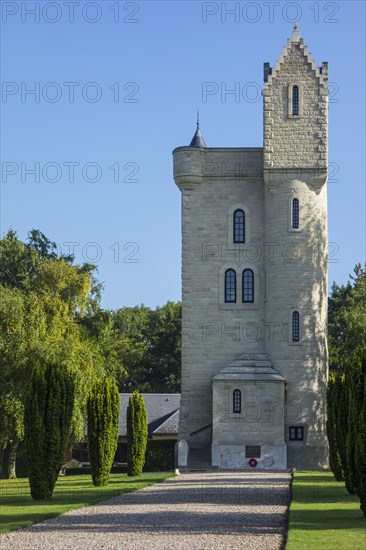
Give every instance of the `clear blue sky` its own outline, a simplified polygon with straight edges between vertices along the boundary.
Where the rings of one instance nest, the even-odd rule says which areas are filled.
[[[23,239],[31,228],[38,228],[67,252],[74,242],[77,261],[97,259],[99,279],[105,283],[103,307],[114,308],[143,303],[152,307],[180,298],[180,194],[172,179],[172,148],[189,143],[195,129],[196,108],[200,110],[201,128],[208,146],[262,146],[262,101],[259,93],[263,80],[263,61],[275,64],[297,17],[300,31],[318,65],[327,59],[332,87],[329,117],[329,159],[334,173],[329,184],[329,238],[333,260],[329,263],[329,280],[345,283],[355,264],[365,258],[365,2],[240,2],[237,14],[224,13],[234,7],[235,2],[165,1],[120,2],[112,1],[39,2],[39,13],[31,14],[37,2],[2,2],[1,36],[3,93],[1,98],[2,122],[1,236],[13,227]],[[238,103],[231,94],[223,102],[218,94],[202,99],[202,82],[213,82],[229,90],[239,83],[242,96]],[[40,181],[26,171],[39,163]],[[35,88],[37,96],[25,92]]]

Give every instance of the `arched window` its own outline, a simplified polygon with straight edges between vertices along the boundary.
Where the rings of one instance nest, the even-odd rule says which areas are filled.
[[[300,328],[299,317],[299,313],[298,311],[294,311],[292,315],[292,341],[294,342],[298,342],[300,338]]]
[[[299,228],[299,200],[296,198],[294,198],[292,202],[292,228],[297,229]]]
[[[228,303],[235,303],[236,301],[236,272],[232,269],[228,269],[225,273],[225,302]]]
[[[234,212],[233,221],[233,239],[234,243],[245,243],[245,215],[244,211],[239,209]]]
[[[241,391],[237,389],[233,391],[233,413],[241,413]]]
[[[243,303],[253,303],[254,301],[254,274],[252,270],[250,269],[246,269],[243,271],[242,278],[242,299]]]
[[[299,115],[299,87],[296,85],[294,85],[292,89],[292,115]]]

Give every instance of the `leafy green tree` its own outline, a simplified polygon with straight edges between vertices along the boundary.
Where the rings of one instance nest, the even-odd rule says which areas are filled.
[[[151,340],[152,344],[149,356],[149,363],[148,380],[150,385],[154,385],[154,391],[161,392],[180,392],[181,368],[181,303],[168,302],[163,306],[158,308],[151,313]]]
[[[75,404],[72,422],[72,440],[82,439],[88,392],[96,377],[104,375],[107,361],[112,364],[112,355],[105,352],[103,345],[79,320],[94,309],[98,311],[98,293],[100,289],[93,276],[94,267],[86,263],[82,266],[72,265],[73,257],[57,256],[57,247],[39,231],[31,231],[25,244],[11,230],[0,242],[0,422],[1,426],[0,447],[9,446],[9,475],[14,477],[17,444],[23,437],[23,413],[24,393],[30,380],[33,365],[60,364],[73,370],[75,382]]]
[[[127,470],[128,476],[136,476],[141,475],[145,461],[145,457],[148,434],[148,423],[147,414],[143,397],[136,389],[130,397],[127,412]]]
[[[120,398],[117,385],[113,379],[109,378],[105,378],[97,381],[94,385],[90,393],[87,406],[88,412],[88,443],[90,466],[94,486],[103,486],[108,484],[110,473],[118,443],[119,427],[119,412]]]
[[[338,286],[334,284],[332,288],[332,295],[329,300],[329,331],[330,357],[330,370],[335,374],[335,378],[331,376],[328,389],[328,406],[329,416],[328,421],[331,458],[331,466],[336,478],[340,477],[337,460],[337,451],[339,457],[346,487],[351,494],[357,494],[360,498],[362,510],[366,518],[366,448],[365,409],[366,361],[366,271],[359,263],[355,268],[351,281],[345,286]]]
[[[121,387],[125,392],[135,389],[146,392],[166,392],[171,393],[180,391],[181,351],[181,303],[168,302],[163,306],[152,310],[144,306],[132,308],[122,308],[114,313],[114,324],[117,331],[121,347],[120,352],[121,361],[127,372],[126,376]]]
[[[25,346],[26,334],[24,298],[21,291],[16,288],[7,288],[0,284],[0,474],[2,470],[2,460],[4,449],[9,446],[9,453],[7,478],[16,478],[15,460],[18,444],[23,436],[23,412],[24,390],[24,380],[27,367],[25,363]]]
[[[151,346],[149,325],[150,315],[150,309],[142,305],[137,307],[126,307],[113,312],[113,323],[118,336],[119,346],[119,350],[121,361],[127,373],[125,378],[121,381],[120,386],[121,391],[130,391],[141,387],[145,392],[144,379],[145,374],[148,369],[148,354]]]
[[[70,431],[72,414],[74,402],[74,383],[72,373],[67,369],[59,365],[49,364],[46,368],[39,366],[34,368],[25,407],[25,440],[29,472],[29,480],[32,498],[38,500],[51,498],[62,464]]]
[[[0,474],[3,469],[3,459],[4,449],[8,446],[9,453],[6,478],[10,479],[16,479],[16,455],[19,443],[23,439],[24,433],[23,421],[24,411],[24,405],[21,399],[10,392],[7,394],[2,393],[0,396]]]
[[[340,286],[333,282],[331,295],[328,301],[328,331],[329,353],[329,364],[331,372],[345,372],[348,363],[353,357],[356,352],[365,351],[366,347],[366,275],[365,268],[358,264],[354,268],[354,275],[350,275],[350,281],[344,286]]]
[[[100,352],[100,358],[102,367],[106,375],[116,379],[118,384],[122,385],[124,379],[126,375],[126,371],[124,367],[122,351],[123,344],[119,338],[118,332],[114,325],[114,319],[113,312],[101,309],[98,307],[88,308],[86,313],[79,317],[79,323],[84,330],[86,336],[92,339]]]

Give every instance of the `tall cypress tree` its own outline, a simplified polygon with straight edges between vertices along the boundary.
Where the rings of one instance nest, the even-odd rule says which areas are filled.
[[[336,376],[331,375],[328,383],[327,394],[327,432],[329,444],[329,460],[330,468],[332,471],[336,480],[341,482],[343,479],[343,474],[340,456],[336,421],[337,417],[337,408],[339,405],[337,398],[338,392],[337,393],[338,386],[336,383]]]
[[[144,399],[136,389],[129,399],[129,404],[127,410],[127,470],[128,476],[136,476],[141,475],[145,462],[145,457],[148,434],[148,422]]]
[[[65,367],[49,364],[46,368],[38,366],[33,371],[25,406],[25,442],[28,462],[30,487],[32,498],[36,500],[51,498],[62,464],[71,425],[74,401],[74,383],[72,375]]]
[[[87,405],[88,415],[88,443],[90,466],[94,486],[103,486],[108,484],[113,461],[118,444],[119,426],[119,414],[120,398],[117,385],[111,378],[104,378],[97,381],[94,385],[90,393]]]
[[[358,479],[356,461],[356,441],[359,434],[360,422],[360,418],[362,411],[363,402],[364,382],[365,374],[361,371],[363,370],[361,358],[356,353],[346,372],[346,379],[348,390],[348,426],[346,443],[347,451],[347,466],[346,487],[349,493],[354,494],[358,494]]]
[[[358,427],[355,445],[355,463],[357,479],[357,494],[360,499],[360,507],[366,519],[366,372],[365,374],[366,360],[364,363],[363,397],[363,401],[358,421]]]
[[[348,428],[348,416],[349,412],[348,401],[348,389],[344,374],[337,374],[335,378],[335,390],[334,405],[336,428],[336,436],[340,459],[345,482],[347,485],[347,473],[348,469],[347,464],[347,448],[346,444]]]

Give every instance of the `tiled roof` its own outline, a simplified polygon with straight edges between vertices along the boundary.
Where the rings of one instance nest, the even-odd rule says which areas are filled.
[[[178,433],[179,415],[179,409],[173,413],[166,421],[161,424],[154,430],[153,434],[156,435],[165,435],[170,434],[174,435]]]
[[[148,417],[148,429],[149,437],[156,435],[177,435],[178,430],[180,399],[180,394],[153,394],[141,393],[144,399]],[[120,393],[120,400],[119,435],[127,437],[127,428],[126,421],[129,398],[131,394],[127,393]]]

